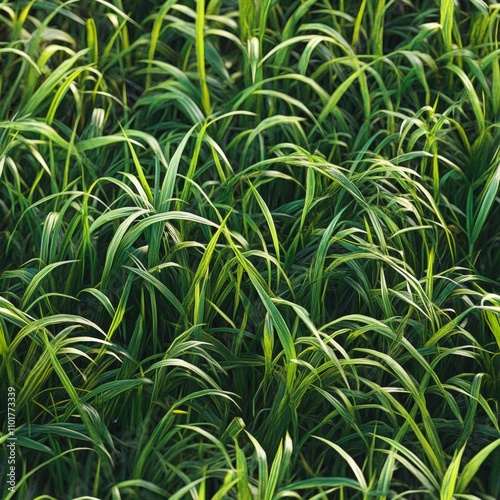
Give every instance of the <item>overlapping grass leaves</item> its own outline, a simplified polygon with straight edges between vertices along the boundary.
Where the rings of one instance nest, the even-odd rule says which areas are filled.
[[[29,4],[4,3],[1,7],[0,180],[0,343],[2,388],[17,388],[18,494],[25,497],[168,498],[401,498],[415,495],[427,498],[494,498],[498,496],[498,337],[498,163],[498,7],[479,1],[461,9],[451,2],[344,2],[342,11],[325,2],[310,0],[287,5],[270,2],[166,2],[146,13],[141,3],[97,2],[91,16],[81,2]]]

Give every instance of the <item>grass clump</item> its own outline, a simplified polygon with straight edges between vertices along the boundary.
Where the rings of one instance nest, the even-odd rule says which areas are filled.
[[[0,341],[2,394],[16,388],[17,490],[18,498],[259,498],[379,498],[492,499],[500,497],[499,357],[500,339],[499,244],[500,120],[498,44],[499,8],[494,2],[331,2],[320,0],[273,2],[199,0],[195,2],[94,2],[90,11],[87,2],[3,2],[0,6]],[[5,417],[0,442],[7,452],[7,421]],[[3,498],[15,497],[3,482]]]

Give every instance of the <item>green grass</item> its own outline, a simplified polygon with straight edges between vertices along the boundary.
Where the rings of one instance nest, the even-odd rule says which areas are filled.
[[[7,455],[7,387],[16,388],[17,493],[10,492],[2,479],[2,498],[341,499],[495,499],[500,497],[500,353],[499,229],[500,133],[499,5],[488,1],[259,1],[135,2],[69,2],[0,2],[0,357],[2,448]]]

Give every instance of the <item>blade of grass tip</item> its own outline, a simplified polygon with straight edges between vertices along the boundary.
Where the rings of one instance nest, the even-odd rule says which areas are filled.
[[[468,403],[468,407],[465,419],[464,418],[463,429],[456,444],[456,448],[460,448],[463,444],[464,446],[472,433],[476,419],[476,412],[479,400],[482,378],[485,373],[479,373],[475,375],[470,388],[470,396]]]
[[[306,120],[304,119],[306,118],[284,115],[276,115],[264,119],[258,123],[257,127],[251,131],[246,141],[241,157],[243,162],[245,161],[248,151],[253,144],[254,140],[262,134],[267,129],[278,126],[282,127],[289,124],[294,125],[296,130],[303,138],[305,143],[307,141],[300,123]]]
[[[60,84],[58,89],[53,98],[46,116],[45,121],[48,125],[51,125],[55,118],[55,115],[59,107],[70,87],[74,87],[73,82],[83,73],[87,71],[91,71],[96,72],[91,68],[83,67],[79,67],[72,71],[71,74],[65,76],[64,82]],[[78,112],[78,106],[79,104],[77,100],[76,104]],[[99,73],[97,76],[100,77]]]
[[[4,129],[13,130],[19,132],[24,132],[40,134],[50,141],[52,141],[60,147],[66,150],[70,149],[70,144],[65,140],[50,126],[43,122],[35,120],[27,120],[23,119],[18,121],[6,121],[0,122],[0,129]]]
[[[396,449],[395,459],[402,464],[404,464],[406,469],[418,478],[422,485],[430,491],[439,490],[440,486],[435,477],[435,473],[431,468],[427,467],[424,461],[416,454],[399,442],[406,431],[406,425],[404,424],[395,440],[381,435],[378,436],[379,439],[389,444],[392,449],[387,453],[393,453]],[[407,418],[411,418],[409,414]]]
[[[195,124],[186,134],[176,150],[170,162],[164,182],[162,186],[161,195],[161,207],[165,206],[165,211],[169,209],[170,202],[176,182],[176,177],[180,161],[188,140],[199,124]],[[190,152],[191,159],[188,171],[186,177],[190,180],[194,178],[203,141],[209,124],[204,122],[196,139],[195,147]],[[180,199],[177,204],[177,209],[180,209],[182,202],[187,202],[189,198],[189,194],[192,188],[191,182],[185,182]]]
[[[249,486],[248,467],[247,465],[248,461],[243,451],[240,447],[237,439],[234,439],[235,450],[236,460],[236,470],[238,479],[237,490],[237,498],[244,500],[249,500],[253,499]]]
[[[54,269],[62,265],[72,263],[77,261],[75,260],[68,261],[58,262],[49,265],[45,267],[36,274],[31,281],[22,297],[20,305],[20,309],[25,309],[31,300],[35,291],[40,291],[39,288],[41,283],[43,279],[49,275]]]
[[[291,497],[300,499],[309,498],[312,500],[328,500],[332,497],[328,495],[339,490],[343,496],[332,496],[335,498],[339,498],[343,500],[351,497],[343,494],[345,493],[344,489],[353,489],[357,491],[361,490],[357,481],[353,479],[344,477],[313,477],[315,478],[302,480],[291,484],[287,489],[279,493],[275,498],[278,500],[282,498],[289,498]],[[304,497],[295,493],[295,490],[301,490],[303,489],[317,491],[319,489],[321,493],[311,496]],[[362,496],[363,500],[368,497]],[[362,497],[355,496],[354,498],[360,498]]]
[[[153,194],[150,187],[145,175],[142,165],[141,165],[134,148],[124,128],[123,128],[120,123],[120,127],[125,138],[133,159],[140,182],[144,190],[147,194],[149,203],[153,203]]]
[[[140,479],[131,479],[120,482],[112,487],[119,492],[120,490],[135,489],[141,489],[149,491],[153,493],[159,497],[157,498],[173,498],[167,491],[156,485],[150,482]],[[139,493],[135,491],[134,497],[136,493],[140,497]]]
[[[262,72],[262,69],[259,64],[260,60],[260,55],[259,40],[255,37],[251,37],[247,42],[247,47],[248,59],[250,70],[250,78],[248,82],[248,86],[255,84],[258,80],[260,83],[261,79],[257,77],[257,72],[259,69],[259,76]]]
[[[101,433],[99,433],[89,412],[81,400],[74,386],[59,361],[51,343],[48,338],[47,331],[44,327],[41,332],[46,351],[49,354],[53,368],[56,373],[69,397],[77,409],[78,413],[86,427],[92,440],[96,447],[96,450],[101,459],[109,461],[109,463],[113,463],[113,459],[105,447],[101,438]]]
[[[152,135],[146,132],[139,130],[131,129],[127,129],[127,133],[129,137],[135,138],[144,141],[151,149],[156,156],[165,167],[167,167],[167,163],[161,146],[157,139]],[[138,143],[139,147],[143,144]],[[132,143],[135,144],[135,142]]]
[[[281,440],[277,451],[273,461],[269,475],[267,486],[264,493],[264,500],[272,500],[274,497],[274,492],[278,483],[279,472],[280,472],[283,453],[283,440]]]
[[[191,303],[194,301],[196,306],[195,292],[200,283],[203,278],[208,276],[210,263],[214,254],[220,236],[225,230],[227,221],[231,215],[230,212],[222,222],[206,247],[206,249],[196,271],[196,273],[191,283],[190,289],[186,295],[186,299]],[[202,322],[195,319],[194,323],[197,324]]]
[[[224,228],[224,233],[241,266],[247,273],[252,283],[264,304],[271,318],[276,329],[284,350],[287,361],[296,358],[295,348],[290,331],[283,318],[274,304],[272,299],[265,290],[261,275],[250,262],[245,257],[238,248],[233,240],[233,236],[226,226]]]
[[[215,445],[226,462],[227,466],[230,467],[232,462],[227,450],[223,443],[212,434],[206,430],[199,426],[195,425],[184,424],[180,424],[176,427],[191,430],[198,433],[203,436]]]
[[[456,488],[456,493],[458,494],[466,492],[468,486],[484,462],[488,457],[500,444],[500,440],[499,438],[482,449],[465,465],[460,475]]]
[[[173,195],[177,178],[178,168],[183,152],[190,137],[198,125],[196,124],[186,133],[176,150],[168,166],[159,147],[160,158],[167,170],[160,190],[159,187],[159,170],[155,176],[155,194],[153,203],[157,212],[166,212],[170,209],[170,205]],[[148,255],[148,263],[150,268],[157,264],[160,246],[163,238],[163,224],[159,223],[151,239],[150,246],[150,251]],[[185,183],[181,199],[186,200],[188,195],[183,193],[190,188],[190,183]],[[198,155],[195,153],[192,158],[191,164],[195,169]],[[159,169],[159,161],[157,161],[158,166],[155,168]],[[180,209],[181,200],[178,204]]]
[[[95,22],[93,18],[89,18],[86,23],[87,33],[87,44],[89,48],[88,59],[90,64],[92,64],[96,67],[98,67],[99,52],[98,47],[98,39],[97,30]]]
[[[107,400],[110,400],[114,398],[118,395],[124,392],[128,392],[132,389],[147,384],[153,384],[152,380],[144,378],[139,379],[125,380],[114,380],[110,382],[106,382],[98,386],[88,393],[82,398],[82,402],[86,402],[95,398],[100,395]]]
[[[272,239],[276,257],[277,261],[280,262],[280,247],[278,235],[276,229],[272,215],[266,203],[258,191],[251,182],[252,181],[248,180],[249,185],[252,192],[263,214],[267,224]],[[279,285],[279,273],[277,273],[277,288]]]
[[[192,364],[187,362],[182,359],[165,359],[161,361],[158,361],[148,368],[144,373],[145,374],[151,371],[156,370],[169,366],[175,366],[182,367],[186,372],[190,372],[199,376],[199,380],[204,380],[212,387],[216,389],[221,390],[213,378],[206,374],[205,371]]]
[[[485,316],[486,321],[488,324],[500,350],[500,296],[495,294],[486,294],[481,301],[481,308]],[[493,302],[494,306],[487,306],[486,304],[488,301]]]
[[[198,74],[200,82],[202,101],[202,106],[207,117],[210,114],[211,110],[209,88],[208,90],[205,62],[205,37],[204,33],[205,27],[205,0],[197,0],[196,9],[196,20],[195,24],[196,38],[196,53]]]
[[[258,467],[258,487],[257,498],[264,498],[265,493],[266,494],[268,482],[268,471],[267,456],[265,451],[255,437],[247,431],[245,429],[245,432],[249,438],[253,445],[256,451],[256,456]]]
[[[270,317],[275,328],[284,351],[287,367],[287,390],[292,387],[295,376],[297,365],[290,360],[297,358],[292,335],[285,321],[262,284],[262,277],[253,266],[243,255],[239,250],[233,241],[230,233],[225,227],[224,229],[227,239],[241,266],[247,273],[252,283],[263,303]]]
[[[300,221],[299,229],[286,254],[285,263],[285,269],[288,271],[292,265],[299,243],[303,237],[302,232],[306,219],[313,201],[316,187],[316,176],[314,170],[308,167],[306,177],[306,190],[304,204]],[[315,303],[311,299],[312,306],[311,310],[314,318],[318,318],[319,310],[321,306],[321,301]],[[313,289],[317,290],[322,285],[321,280],[313,281]]]
[[[132,285],[133,281],[133,276],[131,273],[128,277],[122,292],[118,305],[117,305],[113,319],[106,335],[106,340],[110,343],[115,332],[122,323],[125,313],[128,299]],[[103,345],[100,350],[96,360],[106,351],[107,347]]]
[[[289,39],[285,40],[272,48],[266,55],[262,57],[261,61],[259,62],[259,66],[263,66],[266,61],[275,55],[277,56],[281,55],[283,49],[290,47],[299,43],[308,41],[312,39],[312,35],[300,35]]]
[[[459,451],[455,450],[453,457],[447,470],[443,478],[441,487],[440,492],[440,500],[453,500],[456,493],[455,487],[457,482],[458,473],[460,466],[462,456],[466,446],[465,444]]]
[[[235,475],[233,471],[228,471],[225,477],[223,484],[219,490],[211,497],[211,500],[224,500],[228,498],[228,493],[232,491],[234,486],[238,484],[239,479],[238,477],[234,478]]]
[[[470,238],[470,248],[472,249],[475,243],[478,239],[485,223],[488,217],[492,207],[496,199],[500,181],[500,165],[499,163],[493,176],[488,179],[481,195],[481,203],[475,218],[475,220]]]
[[[149,283],[158,290],[177,311],[181,316],[185,318],[186,312],[182,304],[179,300],[167,286],[149,272],[145,271],[141,269],[127,266],[122,266],[126,269],[136,274],[142,278]]]
[[[309,314],[306,309],[292,302],[277,298],[278,299],[272,299],[274,303],[287,305],[290,306],[311,332],[317,339],[322,349],[329,357],[333,362],[337,368],[347,387],[349,387],[349,384],[347,376],[334,351],[325,343],[316,327],[310,318]],[[349,355],[340,343],[331,338],[330,337],[329,342],[335,346],[335,347],[342,355],[345,359],[349,359]]]
[[[361,469],[353,458],[342,448],[338,445],[324,438],[317,436],[311,436],[323,442],[332,448],[336,451],[346,460],[354,474],[361,488],[366,491],[368,487],[366,480]]]
[[[447,69],[448,69],[454,73],[459,77],[463,84],[467,95],[474,114],[477,121],[479,130],[485,130],[485,119],[482,105],[478,95],[469,77],[461,67],[451,63],[447,65]],[[453,4],[453,0],[449,1]],[[447,2],[449,0],[442,0]]]
[[[107,249],[104,267],[101,277],[101,286],[105,289],[107,288],[114,262],[118,260],[118,257],[122,258],[123,251],[119,252],[121,249],[122,240],[132,224],[134,223],[136,219],[149,212],[149,210],[143,209],[135,209],[133,213],[127,217],[125,221],[121,223],[119,227],[116,231]],[[98,220],[95,222],[99,222],[99,218]]]
[[[367,64],[362,64],[358,61],[359,68],[355,71],[338,86],[333,93],[324,107],[318,118],[318,122],[321,124],[334,109],[346,91],[351,87],[355,80],[359,78],[361,80],[363,73],[367,71],[369,67],[373,66],[379,59],[377,59]],[[369,101],[363,99],[363,103],[366,107]],[[363,97],[367,97],[363,93]]]
[[[23,340],[24,338],[28,337],[39,329],[43,329],[53,325],[58,325],[71,323],[73,325],[88,328],[95,330],[105,337],[105,332],[96,324],[91,321],[79,316],[68,314],[58,314],[47,316],[37,320],[28,321],[20,316],[24,314],[17,310],[11,311],[12,316],[7,315],[5,310],[0,307],[0,312],[4,318],[6,315],[12,322],[18,326],[22,327],[21,331],[11,340],[10,349],[14,351]],[[25,395],[21,394],[20,399],[21,401]],[[19,321],[24,319],[24,322]]]
[[[363,432],[355,420],[353,416],[353,411],[351,407],[346,405],[345,401],[341,401],[333,396],[330,392],[320,388],[315,388],[336,410],[341,417],[346,423],[349,427],[354,429],[358,434],[361,440],[369,447],[369,445]]]
[[[311,7],[317,0],[303,0],[299,6],[295,9],[293,13],[288,19],[285,26],[282,31],[281,36],[281,41],[286,41],[292,39],[293,35],[297,32],[298,28],[297,26],[303,16],[309,12]],[[279,73],[280,69],[287,66],[287,60],[289,52],[288,47],[287,49],[278,51],[275,60],[275,74]]]
[[[362,1],[358,9],[358,12],[356,17],[354,26],[353,31],[351,44],[353,49],[355,49],[358,41],[360,29],[361,29],[363,17],[366,7],[367,0],[362,0]]]
[[[226,183],[227,177],[224,171],[223,165],[221,162],[221,157],[228,171],[228,175],[234,174],[234,171],[227,157],[222,149],[211,137],[207,136],[207,141],[210,145],[213,159],[219,176],[222,183]]]
[[[345,210],[345,208],[339,212],[329,224],[327,228],[323,230],[323,233],[315,254],[313,260],[310,271],[311,275],[310,284],[311,282],[311,315],[314,321],[318,321],[321,308],[321,298],[323,282],[322,279],[327,253],[333,233],[336,229],[342,215]]]
[[[122,259],[126,255],[130,248],[143,233],[147,228],[160,222],[166,222],[171,220],[184,221],[188,221],[199,224],[210,226],[218,229],[219,225],[209,220],[188,212],[170,211],[172,212],[154,214],[144,218],[138,222],[124,234],[121,235],[122,241],[118,241],[114,244],[119,246],[118,251],[114,250]]]
[[[25,436],[20,435],[17,431],[16,436],[18,445],[23,447],[42,452],[42,453],[46,454],[55,455],[51,448]]]
[[[488,4],[483,0],[471,0],[471,3],[480,11],[482,15],[487,17],[489,15]]]
[[[451,321],[447,323],[442,327],[425,343],[424,347],[429,347],[436,344],[443,338],[452,332],[463,320],[467,315],[469,315],[473,308],[469,308],[460,314]]]
[[[72,66],[80,59],[84,57],[88,53],[88,49],[83,49],[68,59],[64,60],[57,68],[50,73],[44,81],[40,84],[36,90],[23,105],[20,111],[20,116],[25,116],[38,113],[36,112],[46,100],[50,99],[50,96],[53,91],[64,80]]]
[[[52,243],[53,238],[57,233],[58,219],[62,216],[61,212],[50,212],[43,223],[43,227],[42,234],[40,241],[40,261],[45,264],[51,264],[53,252],[51,252],[52,248],[51,241]]]
[[[195,399],[209,397],[215,399],[223,398],[229,401],[237,407],[237,404],[232,397],[233,393],[224,392],[214,389],[204,389],[198,391],[189,393],[188,395],[176,400],[155,426],[153,431],[147,435],[147,441],[141,444],[137,452],[137,456],[133,464],[132,477],[139,477],[143,474],[148,462],[153,459],[155,450],[160,449],[167,445],[171,437],[171,431],[176,414],[186,414],[178,409],[185,407],[188,403],[192,403]],[[153,398],[155,392],[153,387]]]
[[[106,136],[93,137],[89,139],[85,139],[81,141],[77,144],[77,147],[80,152],[84,152],[89,150],[93,150],[98,148],[103,147],[119,142],[129,142],[136,145],[136,146],[143,147],[141,143],[137,141],[133,140],[129,138],[128,139],[121,135],[115,134],[110,135]]]
[[[199,500],[198,494],[196,492],[195,487],[207,479],[203,477],[198,479],[197,479],[188,484],[181,488],[172,495],[164,497],[165,498],[169,498],[169,500],[184,500],[190,494],[192,498],[196,498]]]
[[[117,14],[122,18],[128,22],[134,24],[136,28],[140,30],[144,29],[143,28],[138,22],[134,21],[131,17],[126,14],[119,8],[112,4],[104,0],[95,0],[99,3],[100,3],[108,8]],[[75,1],[79,1],[77,0],[72,0],[72,2]]]
[[[271,467],[268,483],[265,493],[264,500],[271,500],[275,498],[274,492],[280,484],[288,470],[293,449],[293,442],[287,430],[284,440],[283,438],[280,442],[279,446]]]
[[[236,438],[240,433],[246,427],[245,423],[241,417],[234,417],[233,419],[222,435],[220,440],[225,444],[232,439],[237,442]]]
[[[377,489],[380,493],[380,500],[387,500],[387,497],[389,494],[394,472],[396,468],[395,464],[397,455],[393,449],[387,451],[387,457],[385,461],[381,472],[379,478],[377,485]]]
[[[433,420],[430,415],[424,395],[417,389],[410,376],[398,362],[386,354],[371,349],[357,348],[360,351],[369,353],[385,361],[386,363],[393,371],[404,386],[411,394],[418,406],[420,410],[425,431],[427,436],[428,442],[419,438],[429,458],[433,463],[437,471],[443,474],[445,465],[443,449]]]

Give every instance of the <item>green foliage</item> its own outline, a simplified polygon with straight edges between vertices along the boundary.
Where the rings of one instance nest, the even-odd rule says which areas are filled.
[[[500,124],[499,4],[482,1],[278,1],[225,0],[141,2],[73,1],[1,2],[0,14],[0,389],[16,388],[17,494],[2,483],[2,498],[225,498],[242,499],[499,498],[500,297],[499,292]],[[2,399],[0,446],[7,452],[6,399]]]

